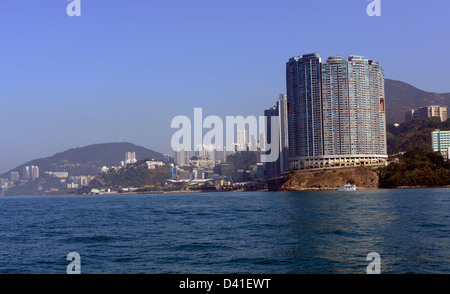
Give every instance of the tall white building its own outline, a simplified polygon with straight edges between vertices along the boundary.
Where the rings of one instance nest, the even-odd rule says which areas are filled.
[[[265,110],[264,113],[267,122],[266,135],[267,140],[271,145],[278,144],[279,155],[277,160],[273,162],[266,163],[266,173],[269,178],[272,178],[280,176],[280,174],[289,170],[288,151],[288,143],[289,145],[288,137],[287,96],[281,93],[277,102],[275,106]],[[272,138],[272,128],[271,117],[278,117],[278,130],[279,138]],[[264,139],[264,145],[266,142]]]
[[[285,172],[289,170],[289,162],[288,158],[289,154],[288,146],[289,148],[288,127],[288,110],[287,95],[280,94],[277,104],[279,119],[279,123],[280,145],[280,171],[281,173]]]
[[[136,162],[137,160],[136,161],[136,156],[135,152],[126,152],[125,155],[125,164],[131,164]]]
[[[13,171],[12,173],[11,171],[10,178],[10,182],[15,182],[19,180],[20,178],[19,172],[15,171]]]
[[[31,180],[33,180],[37,178],[39,178],[39,167],[37,166],[31,166],[30,169],[30,174]]]
[[[30,171],[30,167],[28,166],[24,166],[23,168],[22,179],[27,180],[29,180],[31,178]]]
[[[22,179],[27,180],[33,180],[37,178],[39,178],[39,167],[37,166],[24,166],[23,168],[23,172]]]

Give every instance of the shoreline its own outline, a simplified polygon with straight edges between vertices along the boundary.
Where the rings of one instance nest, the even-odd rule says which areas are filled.
[[[337,191],[336,189],[316,188],[304,188],[306,189],[292,190],[277,190],[273,191],[266,189],[250,190],[238,189],[240,190],[219,191],[221,190],[211,191],[169,191],[147,192],[146,193],[140,192],[131,192],[115,193],[93,194],[69,194],[65,193],[61,194],[50,194],[28,195],[0,195],[0,197],[30,197],[37,196],[35,197],[46,196],[93,196],[116,195],[142,195],[157,194],[161,195],[166,194],[182,194],[205,193],[225,193],[248,192],[324,192]],[[450,188],[450,185],[445,185],[443,186],[402,186],[391,188],[357,188],[356,192],[357,191],[374,190],[385,190],[408,189],[443,189]]]
[[[361,190],[386,190],[407,189],[424,189],[445,188],[450,188],[450,185],[444,185],[440,186],[407,186],[391,187],[387,187],[367,188],[357,188],[356,191]],[[275,192],[290,192],[311,191],[335,191],[338,189],[326,188],[303,188],[305,189],[292,190],[288,190],[288,189],[284,190],[272,191]]]

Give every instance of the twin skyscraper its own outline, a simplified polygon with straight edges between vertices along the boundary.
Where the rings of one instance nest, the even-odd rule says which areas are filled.
[[[359,56],[351,55],[347,58],[339,56],[329,56],[326,62],[322,62],[320,55],[315,53],[290,58],[286,65],[286,83],[288,156],[289,169],[300,169],[312,167],[351,166],[380,163],[387,161],[386,138],[385,105],[384,75],[381,65],[376,61]],[[287,157],[281,153],[281,158]]]

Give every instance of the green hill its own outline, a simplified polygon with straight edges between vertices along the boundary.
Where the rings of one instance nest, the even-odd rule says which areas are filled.
[[[386,121],[389,123],[400,123],[404,122],[404,114],[407,110],[430,105],[435,105],[450,106],[450,93],[433,93],[424,91],[404,82],[389,79],[385,79],[386,110]]]
[[[9,178],[9,174],[13,171],[18,171],[22,176],[22,170],[24,166],[34,165],[39,167],[41,175],[46,171],[63,171],[68,172],[70,176],[89,175],[97,175],[100,171],[102,166],[118,166],[125,158],[125,152],[136,152],[136,159],[154,158],[156,160],[167,160],[163,154],[134,144],[124,142],[122,143],[111,143],[95,144],[83,147],[78,147],[61,152],[49,157],[34,160],[23,164],[1,175],[0,178]]]

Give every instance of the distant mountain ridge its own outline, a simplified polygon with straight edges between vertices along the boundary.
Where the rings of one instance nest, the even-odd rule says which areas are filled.
[[[405,111],[425,106],[431,105],[450,106],[450,93],[436,93],[424,91],[404,82],[390,79],[385,79],[386,110],[386,119],[387,123],[403,123]]]
[[[30,161],[19,166],[1,175],[0,178],[8,178],[11,171],[18,171],[22,177],[23,167],[33,165],[38,166],[42,175],[46,171],[61,171],[69,172],[69,176],[90,175],[97,175],[103,166],[118,166],[120,162],[125,160],[125,152],[136,152],[136,159],[154,158],[156,160],[162,160],[167,161],[163,154],[128,142],[121,143],[105,143],[89,145],[89,146],[73,148],[63,152],[56,153],[55,155]]]

